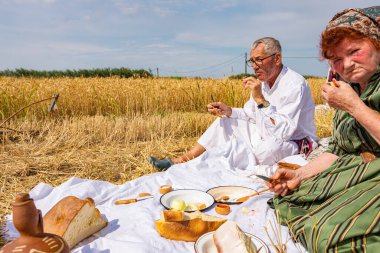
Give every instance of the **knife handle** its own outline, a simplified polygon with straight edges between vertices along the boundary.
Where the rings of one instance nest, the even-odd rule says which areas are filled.
[[[128,204],[137,202],[137,199],[127,199],[125,200],[121,200],[115,201],[114,205],[115,203],[115,205]]]
[[[239,198],[235,201],[240,202],[244,202],[249,199],[249,198],[254,196],[259,195],[262,193],[267,191],[271,189],[267,188],[262,190],[261,190],[247,196]]]

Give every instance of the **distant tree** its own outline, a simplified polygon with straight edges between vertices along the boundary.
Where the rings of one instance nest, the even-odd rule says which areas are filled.
[[[232,79],[243,79],[249,77],[256,77],[256,75],[252,74],[248,74],[240,73],[242,74],[232,75],[227,78]]]
[[[148,71],[144,70],[145,69],[132,70],[128,68],[98,68],[94,69],[64,70],[55,70],[47,71],[29,70],[21,68],[19,69],[11,70],[7,69],[0,72],[0,76],[25,77],[35,77],[39,78],[48,77],[104,77],[117,76],[127,78],[148,78],[153,77],[153,74]]]

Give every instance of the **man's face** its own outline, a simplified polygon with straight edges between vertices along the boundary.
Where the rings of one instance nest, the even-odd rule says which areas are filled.
[[[275,63],[276,54],[273,55],[271,54],[268,55],[265,51],[265,49],[264,44],[260,43],[256,48],[252,49],[251,48],[250,57],[251,63],[253,70],[254,70],[257,77],[260,81],[267,81],[271,79],[276,72],[275,70],[276,68],[276,61]]]

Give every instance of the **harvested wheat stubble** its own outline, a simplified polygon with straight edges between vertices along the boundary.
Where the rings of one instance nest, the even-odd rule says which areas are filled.
[[[16,193],[27,192],[39,183],[43,182],[56,186],[73,176],[120,184],[155,171],[146,160],[149,155],[161,157],[171,157],[182,153],[193,145],[197,139],[216,117],[206,114],[206,106],[210,101],[211,94],[218,101],[222,101],[229,105],[236,107],[242,106],[250,94],[243,87],[241,80],[186,79],[178,80],[164,78],[144,79],[102,78],[1,78],[0,79],[0,123],[16,110],[34,101],[59,93],[58,110],[52,114],[47,114],[47,105],[39,104],[21,113],[0,130],[0,218],[9,213]],[[316,113],[317,134],[321,137],[329,136],[331,132],[331,123],[333,111]],[[320,89],[325,79],[308,79],[315,103],[321,103]],[[3,238],[0,234],[0,246]]]

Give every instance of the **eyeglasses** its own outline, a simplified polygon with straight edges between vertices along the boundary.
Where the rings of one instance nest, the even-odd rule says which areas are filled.
[[[253,67],[253,64],[257,64],[255,65],[260,66],[262,65],[264,60],[273,56],[277,54],[275,53],[273,54],[263,58],[259,58],[255,60],[253,59],[247,60],[247,64],[252,67]]]

